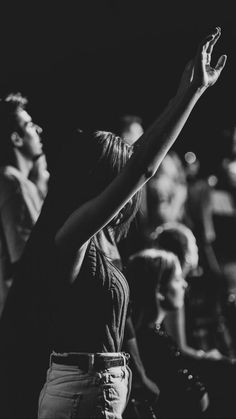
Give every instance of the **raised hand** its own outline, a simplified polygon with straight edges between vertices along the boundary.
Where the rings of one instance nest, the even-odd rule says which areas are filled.
[[[221,34],[221,30],[218,26],[214,31],[205,38],[200,44],[197,51],[195,58],[189,61],[186,66],[183,72],[180,83],[178,88],[177,95],[181,95],[191,84],[199,88],[207,89],[206,88],[213,85],[217,80],[226,63],[227,56],[223,55],[219,58],[217,63],[215,67],[211,66],[211,60],[212,56],[213,48],[215,44],[218,40]]]
[[[214,46],[218,40],[221,35],[221,27],[216,27],[214,31],[205,38],[200,44],[198,48],[197,53],[194,60],[192,70],[192,78],[191,82],[195,84],[200,88],[206,88],[215,84],[219,77],[225,65],[227,59],[227,55],[221,55],[216,64],[214,68],[211,64],[212,54]]]

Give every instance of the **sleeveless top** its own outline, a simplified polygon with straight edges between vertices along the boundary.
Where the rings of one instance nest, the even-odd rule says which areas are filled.
[[[54,311],[52,331],[53,340],[52,343],[53,349],[58,352],[119,352],[122,346],[126,317],[129,300],[129,289],[127,281],[120,271],[106,256],[99,248],[97,244],[96,236],[89,241],[80,272],[72,285],[65,282],[61,289],[61,294],[54,307]]]

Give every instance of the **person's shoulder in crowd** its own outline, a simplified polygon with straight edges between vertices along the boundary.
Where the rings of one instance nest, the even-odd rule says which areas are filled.
[[[0,167],[0,208],[6,200],[13,194],[16,193],[19,188],[20,183],[24,180],[22,173],[16,168],[12,166],[9,165]]]

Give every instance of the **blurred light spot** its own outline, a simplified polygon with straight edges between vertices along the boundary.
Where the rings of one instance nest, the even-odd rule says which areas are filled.
[[[210,175],[208,178],[208,184],[213,187],[217,184],[218,180],[218,178],[214,175]]]
[[[190,152],[186,152],[184,156],[185,161],[189,164],[192,164],[196,162],[196,156],[194,152],[188,151]]]

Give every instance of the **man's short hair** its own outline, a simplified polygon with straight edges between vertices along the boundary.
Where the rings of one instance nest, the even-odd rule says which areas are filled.
[[[0,99],[0,153],[1,163],[2,163],[11,159],[12,149],[12,144],[10,140],[11,134],[15,131],[21,134],[21,129],[19,126],[17,119],[17,115],[20,110],[24,110],[28,102],[27,98],[23,96],[20,92],[15,93],[9,93],[4,97]]]

